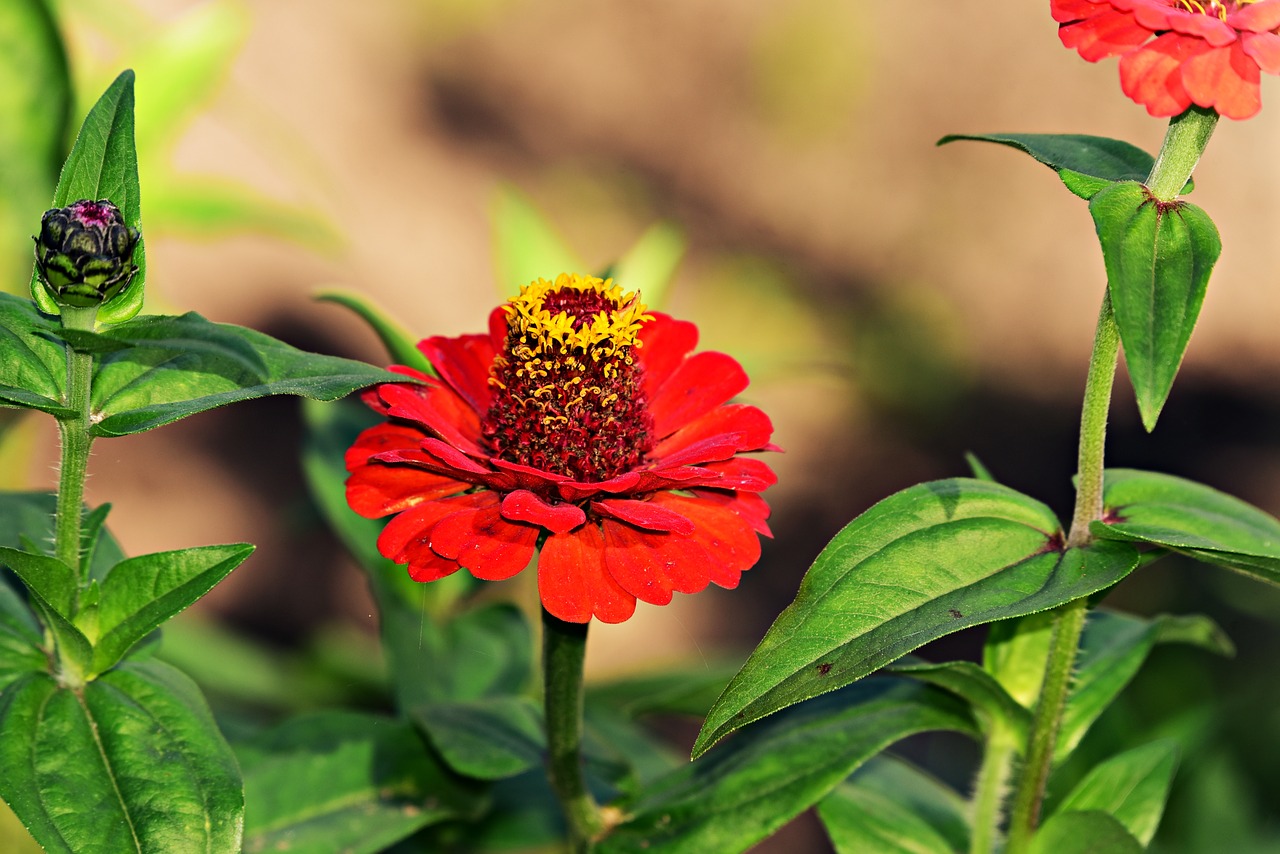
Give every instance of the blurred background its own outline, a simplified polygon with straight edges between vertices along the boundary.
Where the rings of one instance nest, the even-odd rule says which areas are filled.
[[[55,8],[77,91],[72,126],[121,68],[135,68],[149,308],[252,326],[308,349],[384,363],[379,342],[349,311],[312,300],[321,287],[358,290],[420,336],[480,331],[488,311],[522,282],[503,250],[523,223],[546,223],[587,272],[604,269],[644,235],[683,256],[660,306],[701,326],[702,346],[738,356],[754,381],[743,397],[774,417],[779,485],[770,492],[775,536],[738,591],[710,591],[593,631],[588,668],[600,675],[744,655],[793,596],[806,567],[840,526],[888,493],[922,480],[968,473],[962,455],[971,450],[1000,480],[1069,514],[1079,401],[1104,276],[1089,214],[1048,169],[1007,149],[973,143],[934,147],[947,132],[1079,132],[1122,138],[1155,152],[1165,127],[1120,94],[1115,62],[1091,66],[1060,46],[1045,4],[951,3],[910,8],[845,0],[362,0],[57,0]],[[169,632],[175,649],[219,649],[238,679],[297,706],[347,700],[365,690],[377,625],[361,573],[326,531],[307,495],[297,456],[303,432],[298,401],[274,398],[196,417],[158,432],[96,444],[88,500],[113,502],[112,530],[130,554],[215,542],[254,541],[259,551]],[[1216,218],[1225,247],[1177,385],[1154,434],[1144,434],[1123,375],[1117,386],[1108,462],[1193,477],[1280,514],[1280,203],[1280,88],[1267,81],[1259,118],[1221,124],[1196,177],[1195,201]],[[1217,570],[1169,558],[1122,583],[1106,604],[1139,613],[1207,611],[1241,649],[1230,663],[1184,648],[1162,649],[1085,742],[1081,762],[1159,733],[1180,739],[1186,748],[1158,851],[1280,851],[1280,592]],[[53,185],[20,187],[0,168],[10,202],[1,214],[0,269],[21,293],[30,274],[30,242]],[[9,486],[52,487],[53,426],[30,419],[22,464],[4,472]],[[962,787],[971,773],[972,749],[945,739],[916,744]],[[951,637],[925,656],[977,656],[983,631]],[[823,844],[803,822],[772,850]],[[203,681],[217,703],[217,667]]]

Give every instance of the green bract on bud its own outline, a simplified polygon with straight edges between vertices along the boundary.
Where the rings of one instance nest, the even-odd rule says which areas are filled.
[[[61,305],[84,308],[98,305],[118,295],[129,285],[139,268],[132,263],[133,252],[139,238],[139,231],[126,225],[121,211],[109,200],[79,200],[65,207],[48,210],[43,214],[35,251],[37,276],[51,298]]]

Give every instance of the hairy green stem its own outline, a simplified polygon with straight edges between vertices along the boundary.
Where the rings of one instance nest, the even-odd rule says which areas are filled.
[[[970,848],[971,854],[993,854],[999,837],[1005,797],[1016,752],[1016,745],[1012,736],[1003,728],[998,728],[989,734],[984,749],[983,759],[978,771],[971,800],[972,810],[972,832]]]
[[[91,354],[77,351],[67,346],[67,397],[65,403],[72,413],[59,419],[61,447],[60,473],[55,516],[55,555],[80,577],[81,528],[82,508],[86,475],[92,440],[90,433],[90,401],[93,360]],[[92,330],[97,308],[80,309],[62,307],[63,328],[85,331]]]
[[[1007,847],[1008,854],[1026,852],[1038,823],[1087,611],[1087,598],[1062,605],[1057,611],[1044,677],[1014,794]],[[1102,300],[1082,409],[1078,464],[1076,503],[1066,545],[1075,548],[1090,544],[1089,523],[1102,517],[1103,506],[1105,430],[1119,349],[1119,335],[1108,293]],[[1214,111],[1194,107],[1171,121],[1163,145],[1145,184],[1159,202],[1175,201],[1196,167],[1219,118]]]
[[[605,828],[599,808],[586,785],[581,748],[583,729],[583,672],[588,624],[566,623],[543,609],[543,650],[544,694],[548,755],[549,780],[567,820],[571,850],[576,854],[586,853]]]

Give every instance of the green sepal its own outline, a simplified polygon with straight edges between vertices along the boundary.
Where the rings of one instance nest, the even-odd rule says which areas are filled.
[[[377,854],[426,826],[448,820],[477,819],[484,804],[483,787],[450,772],[428,749],[411,725],[402,720],[368,714],[332,711],[296,717],[237,748],[244,773],[246,811],[244,852],[286,851],[298,854],[328,854],[338,850],[352,854]]]
[[[208,854],[238,854],[241,850],[243,795],[238,765],[193,682],[174,669],[155,661],[127,663],[76,691],[62,687],[48,674],[29,674],[12,683],[0,696],[0,793],[40,845],[57,854],[118,854],[122,852],[199,851]]]
[[[253,552],[254,546],[246,544],[200,547],[153,554],[126,559],[110,570],[101,584],[101,594],[96,616],[97,639],[95,643],[91,675],[102,673],[120,661],[131,648],[167,620],[201,598]]]
[[[392,363],[410,367],[429,375],[435,375],[435,371],[407,331],[389,317],[369,299],[361,294],[340,290],[326,290],[316,295],[317,301],[330,302],[344,307],[355,313],[368,324],[377,335],[388,352]]]
[[[1214,222],[1199,208],[1186,202],[1160,202],[1140,183],[1128,181],[1112,185],[1091,198],[1090,208],[1104,256],[1110,299],[1143,423],[1148,431],[1153,429],[1175,379],[1203,303],[1211,272],[1222,248]]]
[[[827,795],[854,770],[894,742],[918,732],[944,730],[973,734],[976,727],[964,706],[948,694],[931,687],[897,679],[875,678],[796,706],[644,788],[637,796],[616,805],[626,817],[595,849],[600,854],[653,851],[677,854],[745,850]]]
[[[965,478],[920,484],[884,499],[845,527],[820,554],[803,581],[795,601],[781,614],[710,712],[694,747],[695,757],[730,732],[785,707],[851,683],[928,642],[964,628],[1045,610],[1114,585],[1136,567],[1139,553],[1131,547],[1117,550],[1109,542],[1064,551],[1058,522],[1045,505],[998,484]]]
[[[1109,469],[1105,474],[1104,501],[1104,520],[1091,524],[1091,531],[1096,537],[1154,545],[1189,556],[1203,562],[1232,569],[1271,584],[1280,584],[1280,520],[1239,499],[1199,483],[1170,475],[1126,469]]]
[[[1072,193],[1087,200],[1113,183],[1123,181],[1145,182],[1152,169],[1155,158],[1143,150],[1124,141],[1097,136],[1074,134],[1009,134],[975,135],[952,134],[943,137],[937,144],[942,145],[956,141],[984,141],[1012,147],[1025,153],[1054,170]],[[1183,193],[1192,192],[1193,184],[1189,179]]]
[[[140,229],[140,191],[134,135],[134,73],[127,69],[119,75],[89,111],[61,172],[51,207],[60,209],[78,200],[110,200],[119,208],[127,226]],[[99,323],[119,323],[136,315],[142,307],[146,274],[145,238],[138,238],[131,261],[138,269],[128,286],[101,305],[96,318]],[[33,271],[30,293],[42,312],[52,315],[60,314],[59,305]]]
[[[1057,807],[1054,814],[1100,810],[1115,818],[1145,847],[1150,844],[1161,820],[1177,766],[1179,750],[1176,743],[1169,741],[1156,741],[1113,756],[1093,768],[1072,790]]]

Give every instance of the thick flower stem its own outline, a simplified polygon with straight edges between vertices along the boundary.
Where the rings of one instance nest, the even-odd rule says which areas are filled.
[[[1015,789],[1006,852],[1016,854],[1026,851],[1037,826],[1087,612],[1087,599],[1082,598],[1061,606],[1057,612],[1040,695],[1035,708],[1024,761]],[[1086,547],[1091,539],[1089,523],[1102,517],[1103,505],[1105,432],[1120,342],[1109,294],[1102,300],[1082,410],[1075,508],[1066,546]],[[1145,184],[1159,202],[1175,201],[1194,170],[1219,118],[1215,112],[1194,107],[1171,121],[1161,151]]]
[[[1016,752],[1016,744],[1011,734],[1001,727],[989,734],[984,749],[984,753],[974,786],[974,793],[971,800],[973,833],[971,837],[970,854],[993,854],[999,835],[1006,792]]]
[[[568,623],[553,616],[543,609],[543,643],[544,695],[548,754],[548,770],[551,786],[562,807],[568,825],[571,851],[575,854],[585,854],[605,827],[599,808],[586,785],[581,748],[583,732],[583,672],[588,624]]]
[[[56,557],[73,569],[78,579],[80,574],[81,534],[81,519],[85,481],[92,440],[90,433],[90,400],[93,360],[91,354],[77,351],[67,347],[67,406],[72,413],[59,419],[61,447],[60,471],[54,530]],[[92,330],[97,308],[81,309],[62,307],[62,321],[65,328],[85,331]]]

